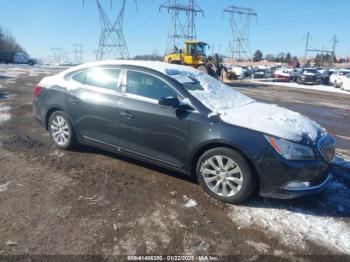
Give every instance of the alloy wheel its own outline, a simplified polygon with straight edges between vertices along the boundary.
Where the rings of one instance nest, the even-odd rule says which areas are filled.
[[[231,197],[237,194],[241,190],[243,182],[243,177],[241,169],[237,163],[232,159],[226,156],[217,155],[210,158],[204,162],[201,166],[200,171],[207,186],[212,192],[220,196],[225,197]]]
[[[68,123],[64,117],[60,115],[57,115],[52,119],[51,124],[51,134],[54,140],[57,144],[61,146],[65,146],[69,141],[70,136],[70,132]]]

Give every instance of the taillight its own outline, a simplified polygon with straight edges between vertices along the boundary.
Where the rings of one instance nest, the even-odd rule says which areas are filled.
[[[34,97],[38,97],[43,89],[41,86],[38,85],[34,87],[33,92]]]

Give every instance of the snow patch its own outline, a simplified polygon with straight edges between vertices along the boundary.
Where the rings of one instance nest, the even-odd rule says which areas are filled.
[[[190,198],[189,199],[186,195],[184,196],[183,197],[185,202],[184,207],[188,208],[192,208],[198,205],[197,204],[197,203],[194,199]]]
[[[196,76],[205,90],[201,90],[189,91],[194,96],[210,109],[216,112],[220,113],[222,121],[238,126],[243,127],[297,142],[301,141],[304,136],[308,137],[311,141],[315,141],[319,134],[325,131],[316,123],[308,118],[290,110],[278,106],[258,102],[244,95],[230,87],[203,73],[197,72]]]
[[[250,246],[254,248],[260,253],[268,253],[268,252],[270,248],[270,246],[264,243],[260,242],[258,242],[247,240],[246,242],[248,246]]]
[[[341,214],[348,216],[350,212],[350,205],[349,201],[350,195],[350,191],[347,186],[337,181],[333,181],[327,189],[322,197],[315,203],[311,203],[315,210],[299,207],[309,201],[304,199],[303,203],[297,202],[298,204],[293,206],[281,201],[268,201],[261,203],[253,201],[250,206],[230,206],[229,218],[239,227],[259,230],[268,235],[272,235],[279,238],[282,243],[288,246],[292,245],[295,249],[306,248],[306,242],[310,241],[316,244],[344,254],[350,254],[350,225],[342,221]],[[338,217],[332,217],[330,213],[333,209],[337,209]]]
[[[10,120],[11,116],[9,113],[9,110],[12,109],[8,106],[4,106],[3,104],[0,104],[0,123]]]
[[[257,84],[267,84],[273,86],[279,86],[289,88],[305,89],[318,91],[322,91],[329,92],[346,94],[350,95],[350,93],[349,91],[345,91],[338,88],[335,88],[331,86],[319,85],[305,85],[299,84],[292,82],[285,83],[283,82],[269,82],[265,80],[262,81],[254,80],[249,81],[249,82]]]
[[[8,186],[13,182],[9,181],[11,182],[1,183],[0,184],[0,193],[3,192],[7,191],[8,190]]]

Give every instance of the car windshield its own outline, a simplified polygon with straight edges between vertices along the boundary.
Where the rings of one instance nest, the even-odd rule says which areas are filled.
[[[214,111],[218,111],[224,108],[231,108],[239,106],[250,103],[254,100],[242,94],[238,91],[233,88],[226,85],[221,82],[213,77],[207,74],[193,69],[183,70],[173,68],[164,70],[166,74],[180,83],[195,97],[201,102],[208,108]]]
[[[204,90],[204,88],[202,87],[200,82],[192,75],[188,72],[183,72],[175,70],[169,70],[168,69],[167,74],[176,80],[180,83],[189,91],[200,90]]]

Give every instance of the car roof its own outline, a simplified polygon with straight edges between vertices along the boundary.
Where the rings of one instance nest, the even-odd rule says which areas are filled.
[[[105,60],[107,61],[102,61],[92,62],[73,67],[62,72],[65,75],[74,72],[86,69],[93,67],[102,66],[133,66],[142,67],[148,69],[155,70],[161,73],[166,74],[168,70],[175,70],[187,72],[191,72],[194,73],[199,71],[191,67],[187,66],[172,64],[167,63],[158,61],[152,61],[130,60]]]

